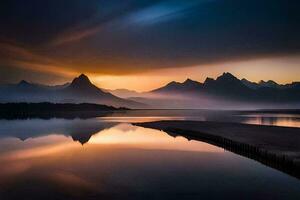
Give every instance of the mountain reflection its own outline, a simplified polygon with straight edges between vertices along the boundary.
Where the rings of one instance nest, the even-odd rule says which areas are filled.
[[[198,141],[189,141],[186,138],[161,131],[134,126],[129,123],[104,121],[95,118],[86,120],[80,119],[71,120],[61,119],[41,120],[43,119],[20,120],[6,121],[0,120],[1,125],[0,132],[0,144],[2,153],[8,149],[9,150],[15,146],[22,149],[25,144],[27,150],[17,154],[17,156],[11,156],[14,157],[20,157],[24,158],[29,157],[33,157],[63,150],[64,148],[73,147],[77,147],[66,138],[71,138],[73,142],[78,142],[83,145],[87,143],[91,145],[110,145],[129,148],[177,150],[211,152],[220,152],[224,151],[220,148],[204,143],[200,145]],[[7,145],[7,140],[13,140],[15,137],[26,143],[22,143],[15,141],[9,141]],[[90,148],[88,145],[86,148]]]
[[[288,194],[280,199],[290,199],[295,196],[299,199],[299,185],[298,180],[246,158],[236,155],[216,146],[203,142],[187,139],[183,137],[157,130],[134,126],[126,122],[116,122],[104,121],[99,118],[85,120],[79,119],[71,120],[59,119],[43,120],[39,119],[7,121],[0,121],[0,199],[28,199],[33,200],[72,199],[76,200],[91,199],[155,199],[159,196],[163,199],[186,199],[186,194],[193,194],[193,199],[230,199],[233,193],[241,197],[245,191],[236,193],[236,188],[242,187],[247,189],[249,193],[253,194],[261,188],[266,187],[266,192],[262,191],[261,195],[269,199],[275,199],[283,194]],[[221,188],[217,194],[211,192],[211,188]],[[247,199],[255,199],[253,195]]]
[[[96,119],[90,119],[86,120],[80,119],[69,120],[63,119],[52,119],[48,120],[38,119],[33,119],[29,120],[0,120],[1,127],[0,130],[0,137],[2,138],[13,137],[18,138],[23,141],[27,140],[29,138],[33,138],[50,135],[60,135],[71,136],[72,139],[81,143],[82,145],[88,142],[91,137],[95,134],[101,132],[101,131],[114,126],[118,123],[114,122],[103,122]]]

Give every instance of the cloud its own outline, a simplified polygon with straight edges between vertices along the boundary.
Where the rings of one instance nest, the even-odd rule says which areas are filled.
[[[34,82],[38,83],[55,85],[67,82],[71,80],[71,78],[69,78],[64,75],[57,73],[56,74],[42,71],[39,71],[33,70],[29,68],[22,68],[11,65],[4,65],[0,64],[0,84],[15,83],[20,82],[18,81],[26,79],[25,80]]]
[[[1,83],[17,82],[17,81],[25,78],[30,80],[34,80],[38,82],[43,82],[52,83],[65,81],[67,77],[74,77],[77,73],[72,71],[61,63],[56,60],[37,54],[23,47],[8,43],[0,43],[0,59],[1,57],[0,66],[0,77]]]
[[[0,41],[5,44],[13,42],[13,47],[4,47],[0,53],[2,67],[9,64],[15,65],[32,70],[36,69],[40,71],[62,71],[62,73],[76,73],[82,71],[92,73],[115,75],[142,73],[146,71],[167,68],[185,67],[193,65],[203,65],[211,63],[221,63],[227,61],[238,61],[247,59],[287,55],[298,55],[300,50],[300,33],[298,9],[299,1],[269,0],[262,1],[258,0],[247,1],[231,0],[193,0],[189,1],[173,0],[130,0],[126,1],[114,0],[109,1],[99,0],[86,1],[82,0],[73,1],[69,0],[47,0],[43,1],[33,0],[24,1],[20,0],[12,0],[1,3],[0,12]]]
[[[68,43],[72,43],[72,42],[80,40],[95,34],[100,31],[100,27],[93,27],[89,29],[87,29],[71,32],[67,32],[62,34],[58,37],[54,39],[54,40],[50,42],[50,45],[57,46],[63,45]]]
[[[197,1],[193,0],[189,1],[172,1],[168,0],[170,1],[163,1],[148,7],[140,10],[129,15],[126,20],[134,25],[153,25],[157,23],[165,22],[169,20],[174,20],[183,16],[185,11],[190,9],[194,6],[195,6],[199,5],[201,1]]]

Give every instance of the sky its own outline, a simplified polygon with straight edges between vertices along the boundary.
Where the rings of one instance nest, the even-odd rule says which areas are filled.
[[[33,82],[55,85],[70,81],[76,76],[82,73],[87,74],[93,82],[100,87],[109,89],[124,88],[145,91],[159,87],[171,81],[183,81],[188,78],[200,81],[204,81],[206,77],[216,77],[225,72],[230,72],[240,78],[246,78],[253,81],[266,80],[272,79],[280,83],[286,83],[294,81],[300,81],[300,17],[299,12],[300,4],[299,0],[243,0],[108,0],[25,0],[1,0],[0,5],[0,83],[6,83],[17,82],[23,79]]]

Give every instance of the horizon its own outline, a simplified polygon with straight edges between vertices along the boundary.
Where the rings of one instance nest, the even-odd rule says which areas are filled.
[[[39,82],[34,82],[29,80],[23,79],[22,79],[17,82],[0,83],[3,84],[18,84],[24,81],[29,83],[31,84],[35,84],[49,86],[57,86],[66,84],[71,83],[74,79],[79,77],[82,75],[84,75],[88,77],[91,83],[98,87],[98,88],[106,90],[125,90],[143,93],[144,92],[148,92],[165,86],[172,82],[181,83],[181,84],[188,80],[196,81],[197,82],[203,84],[207,78],[211,78],[215,80],[219,77],[225,74],[230,74],[237,78],[237,79],[242,80],[244,79],[250,81],[250,82],[259,84],[262,82],[266,82],[273,81],[279,85],[284,85],[289,84],[296,83],[300,82],[300,80],[294,80],[290,82],[281,83],[271,79],[267,80],[262,80],[256,81],[250,80],[244,77],[239,77],[234,74],[230,72],[224,72],[220,74],[218,74],[214,77],[207,77],[201,81],[193,79],[188,77],[182,80],[178,81],[179,80],[174,80],[164,83],[161,85],[157,87],[146,90],[141,91],[129,88],[124,88],[120,87],[114,88],[106,88],[102,86],[97,84],[90,76],[84,73],[81,73],[76,75],[72,78],[66,82],[63,82],[54,84],[50,84]]]

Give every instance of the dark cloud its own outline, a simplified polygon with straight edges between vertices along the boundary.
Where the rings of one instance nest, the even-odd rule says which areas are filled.
[[[126,1],[118,0],[91,0],[87,1],[83,0],[25,0],[27,1],[19,0],[3,0],[0,4],[0,10],[1,36],[11,38],[20,43],[30,45],[38,45],[47,42],[61,33],[70,29],[73,30],[77,28],[87,28],[91,26],[100,25],[100,24],[118,17],[137,8],[147,4],[142,1],[134,1],[130,0]]]
[[[177,67],[192,65],[269,56],[298,54],[300,49],[300,16],[298,12],[300,3],[296,0],[253,0],[249,1],[231,0],[154,0],[91,0],[87,1],[81,0],[30,0],[24,1],[11,0],[9,1],[1,1],[0,14],[0,36],[3,42],[12,42],[25,48],[37,57],[46,57],[54,63],[59,63],[67,70],[84,71],[115,74],[133,73],[156,68]]]
[[[53,85],[64,83],[71,80],[71,78],[69,77],[64,76],[60,74],[57,74],[46,72],[37,71],[24,68],[21,68],[9,65],[0,65],[0,84],[17,83],[21,80],[34,81],[32,82],[44,84],[45,83]]]

